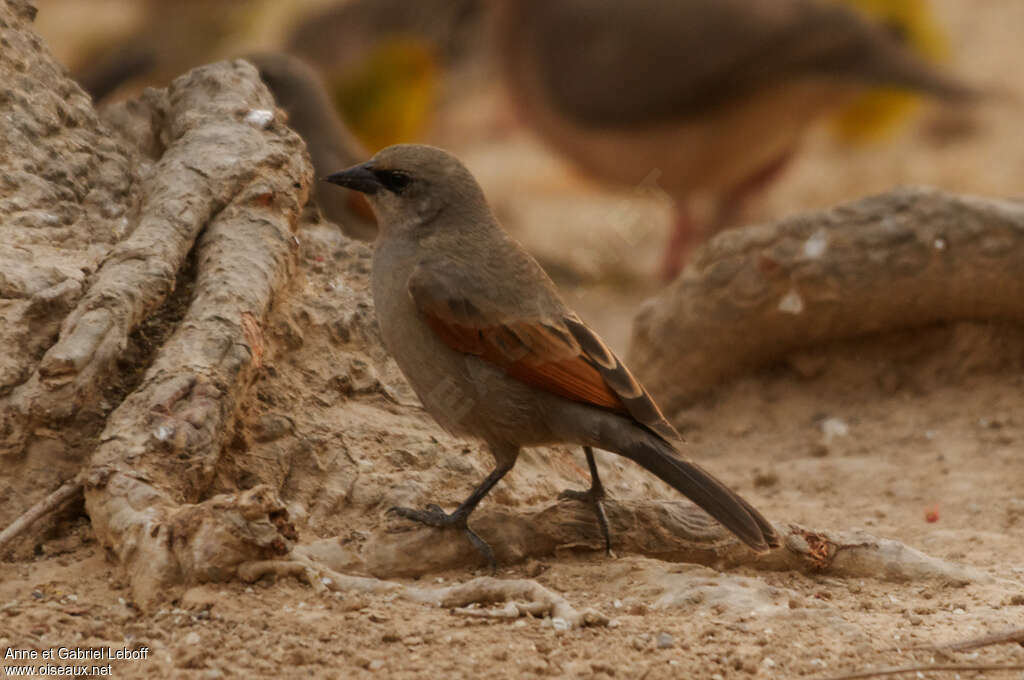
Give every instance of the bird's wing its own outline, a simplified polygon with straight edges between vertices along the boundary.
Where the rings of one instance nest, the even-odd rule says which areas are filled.
[[[680,438],[645,390],[598,336],[573,314],[510,313],[494,300],[486,298],[483,288],[461,279],[465,274],[457,267],[442,263],[420,263],[410,276],[408,287],[411,298],[427,324],[445,344],[457,351],[477,356],[504,369],[510,377],[561,397],[626,415],[669,442]]]
[[[532,15],[524,19],[525,48],[533,51],[541,81],[556,107],[582,122],[605,128],[649,124],[710,113],[765,86],[804,76],[821,76],[857,82],[905,87],[951,96],[964,89],[915,58],[881,27],[870,23],[848,8],[835,3],[810,0],[589,0],[538,1],[530,4]]]

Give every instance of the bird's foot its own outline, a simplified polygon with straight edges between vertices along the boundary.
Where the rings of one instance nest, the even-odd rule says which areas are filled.
[[[392,507],[388,511],[404,518],[436,528],[445,528],[454,527],[462,530],[476,549],[485,559],[493,576],[496,572],[496,562],[493,550],[485,541],[468,526],[468,513],[461,513],[457,511],[450,513],[445,513],[441,507],[435,504],[429,504],[422,511],[403,507]]]
[[[411,508],[401,507],[392,507],[388,511],[401,517],[437,528],[444,528],[458,525],[460,519],[456,513],[449,514],[444,512],[442,508],[435,504],[429,504],[422,510],[416,510]],[[461,521],[465,525],[465,517],[461,517]]]
[[[612,556],[609,526],[603,503],[605,496],[603,487],[592,487],[586,491],[567,489],[562,491],[557,498],[561,500],[574,500],[591,506],[597,519],[605,543],[606,555]]]

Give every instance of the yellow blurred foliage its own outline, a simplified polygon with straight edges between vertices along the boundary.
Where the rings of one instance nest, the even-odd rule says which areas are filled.
[[[333,74],[329,76],[335,104],[350,127],[371,153],[392,144],[414,141],[420,139],[429,123],[437,92],[439,77],[439,66],[433,49],[424,41],[413,38],[389,38],[374,46],[356,66],[342,74]]]
[[[865,13],[869,18],[888,27],[919,55],[932,62],[941,62],[949,58],[948,38],[932,13],[928,0],[837,0]],[[920,102],[920,96],[894,89],[877,89],[857,97],[833,117],[833,129],[841,141],[852,144],[861,144],[879,140],[892,132],[916,110]]]

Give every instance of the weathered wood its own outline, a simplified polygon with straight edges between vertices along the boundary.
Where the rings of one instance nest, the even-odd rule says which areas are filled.
[[[895,541],[862,533],[811,530],[795,525],[777,526],[784,546],[765,555],[755,554],[699,508],[686,501],[620,501],[607,498],[605,504],[615,554],[637,554],[669,561],[699,564],[721,569],[745,566],[769,570],[789,570],[900,581],[938,580],[960,584],[990,581],[987,573],[931,557]],[[297,548],[297,552],[337,572],[370,575],[378,578],[415,577],[437,571],[483,565],[480,556],[459,529],[443,530],[408,525],[399,519],[355,541],[327,539]],[[529,558],[545,558],[570,550],[602,552],[604,546],[591,507],[572,501],[563,501],[528,512],[517,512],[501,507],[480,508],[471,518],[471,527],[493,547],[498,562],[504,564],[517,563]]]
[[[643,308],[635,322],[629,363],[647,387],[670,412],[727,380],[801,349],[868,334],[917,328],[941,322],[991,320],[1024,323],[1024,276],[1024,202],[956,196],[928,189],[908,188],[766,225],[726,231],[707,243],[675,282]]]

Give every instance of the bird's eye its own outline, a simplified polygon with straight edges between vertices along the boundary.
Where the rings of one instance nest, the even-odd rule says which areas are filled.
[[[402,171],[386,170],[376,170],[374,173],[380,183],[388,190],[395,194],[399,194],[412,182],[412,177],[408,174]]]

